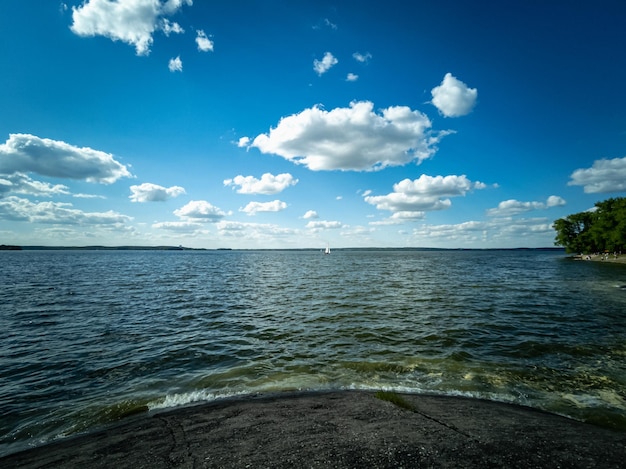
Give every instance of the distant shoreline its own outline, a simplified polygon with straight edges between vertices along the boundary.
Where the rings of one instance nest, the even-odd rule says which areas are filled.
[[[28,246],[10,245],[0,245],[0,250],[112,250],[121,250],[128,251],[132,250],[177,251],[312,251],[316,252],[322,249],[317,247],[301,248],[195,248],[180,246],[104,246],[100,245],[82,246],[54,246],[32,245]],[[431,251],[503,251],[537,251],[560,252],[565,253],[564,248],[556,247],[547,247],[529,248],[525,247],[513,248],[442,248],[420,247],[356,247],[334,248],[333,251],[420,251],[424,252]]]
[[[0,245],[0,250],[149,250],[172,251],[198,250],[199,251],[208,250],[203,248],[189,248],[181,246],[102,246],[98,245],[88,246],[43,246],[37,245],[29,246],[7,245]]]

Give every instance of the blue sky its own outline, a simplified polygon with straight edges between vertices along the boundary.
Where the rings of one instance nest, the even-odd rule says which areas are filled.
[[[55,1],[49,0],[4,0],[0,22],[0,244],[89,245],[179,245],[206,248],[390,247],[500,248],[553,246],[553,220],[591,208],[598,201],[626,195],[626,27],[626,6],[620,1],[577,2],[573,1],[434,1],[124,0]]]

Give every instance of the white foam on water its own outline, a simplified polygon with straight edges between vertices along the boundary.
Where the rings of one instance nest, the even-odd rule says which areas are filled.
[[[249,394],[251,393],[245,391],[227,392],[220,392],[218,393],[206,390],[199,390],[183,393],[168,394],[162,399],[157,401],[153,401],[147,404],[149,410],[170,408],[183,406],[197,402],[210,401]]]

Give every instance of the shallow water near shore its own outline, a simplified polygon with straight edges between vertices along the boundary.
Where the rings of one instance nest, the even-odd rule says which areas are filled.
[[[326,257],[318,251],[32,251],[0,252],[0,327],[5,336],[0,343],[0,455],[110,423],[132,413],[236,395],[261,392],[306,389],[381,389],[478,397],[530,406],[616,429],[626,430],[626,265],[572,262],[562,252],[534,250],[486,251],[338,250]]]

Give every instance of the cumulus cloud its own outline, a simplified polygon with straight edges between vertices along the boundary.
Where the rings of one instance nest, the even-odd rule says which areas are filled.
[[[352,73],[348,73],[347,78],[346,76],[346,81],[352,82],[357,81],[359,77],[356,74]]]
[[[338,59],[334,57],[332,53],[326,52],[322,60],[315,59],[313,67],[316,73],[320,76],[328,71],[330,68],[338,63]]]
[[[32,202],[27,199],[19,198],[14,195],[0,201],[0,219],[19,221],[26,221],[36,223],[56,224],[79,225],[101,225],[122,224],[132,220],[132,218],[113,211],[101,212],[84,212],[78,209],[73,208],[72,204],[68,203],[48,202]]]
[[[249,147],[250,143],[250,138],[245,136],[238,139],[237,146],[241,148],[245,148]]]
[[[277,225],[269,224],[250,223],[230,221],[223,220],[217,223],[216,226],[221,236],[231,238],[245,239],[255,241],[263,241],[262,246],[266,246],[266,243],[274,241],[278,238],[284,237],[288,237],[296,235],[297,231],[289,228],[285,228]]]
[[[481,245],[488,240],[491,227],[488,223],[475,221],[469,221],[456,224],[428,225],[424,224],[414,229],[411,234],[416,240],[428,240],[429,243],[442,246],[464,246]]]
[[[108,184],[112,183],[123,177],[132,177],[127,167],[115,160],[111,154],[85,147],[77,147],[64,142],[41,138],[27,134],[11,134],[5,144],[0,144],[0,174],[10,175],[16,173],[35,173],[43,176],[81,180],[92,182]]]
[[[375,112],[371,101],[351,102],[350,108],[338,108],[328,111],[316,106],[293,115],[282,118],[275,128],[270,129],[269,133],[258,135],[249,146],[258,148],[262,153],[276,154],[295,163],[304,165],[312,170],[378,170],[391,166],[401,166],[413,161],[420,162],[432,156],[436,151],[436,145],[448,132],[433,133],[430,129],[431,123],[427,116],[404,106],[394,106]]]
[[[546,207],[564,206],[566,203],[565,199],[559,196],[552,195],[551,194],[546,201]]]
[[[454,175],[433,177],[423,174],[416,180],[405,179],[394,185],[393,192],[386,195],[378,196],[369,195],[364,197],[365,201],[380,210],[385,210],[402,214],[397,216],[396,220],[405,218],[421,218],[420,212],[442,210],[449,208],[452,204],[448,197],[463,196],[472,189],[483,189],[487,186],[481,182],[472,182],[464,175],[458,176]]]
[[[287,204],[284,202],[279,200],[275,200],[270,202],[259,202],[253,201],[248,204],[239,211],[246,213],[250,216],[256,215],[259,212],[278,212],[283,210],[287,208]]]
[[[224,180],[224,186],[238,186],[237,193],[244,194],[261,194],[270,195],[280,193],[288,187],[297,184],[298,180],[293,178],[291,174],[285,173],[274,176],[270,173],[264,173],[259,180],[252,176],[245,176],[239,175],[232,179],[228,179]]]
[[[67,186],[59,184],[52,184],[34,180],[22,173],[16,173],[0,177],[0,198],[9,193],[18,194],[25,194],[39,196],[50,197],[56,195],[66,195],[70,193]]]
[[[306,224],[306,228],[314,232],[318,232],[323,230],[332,229],[339,229],[345,226],[339,221],[327,221],[321,220],[319,221],[311,221]]]
[[[541,210],[552,207],[565,205],[566,201],[561,197],[552,195],[544,202],[533,201],[527,202],[518,201],[514,199],[512,199],[500,202],[496,208],[487,209],[487,215],[490,216],[504,217],[526,212],[533,210]]]
[[[167,200],[185,193],[185,189],[179,186],[173,186],[168,188],[158,185],[150,183],[143,183],[139,185],[134,185],[130,187],[131,193],[132,193],[129,197],[132,202],[158,202]]]
[[[181,208],[174,211],[174,214],[180,218],[196,220],[202,220],[210,222],[216,222],[229,214],[216,207],[206,201],[200,200],[198,201],[191,201]]]
[[[184,33],[184,29],[177,23],[175,22],[171,22],[167,19],[163,19],[162,21],[161,19],[161,29],[164,33],[167,37],[168,36],[173,33],[177,34],[181,34]]]
[[[153,228],[172,232],[181,233],[192,233],[197,231],[201,229],[204,225],[196,222],[188,221],[174,221],[172,222],[161,222],[155,223],[151,225]]]
[[[431,90],[432,98],[432,104],[446,117],[459,117],[470,113],[475,105],[477,98],[477,89],[473,88],[469,88],[466,84],[456,78],[447,72],[441,84]]]
[[[73,22],[70,28],[75,34],[85,37],[103,36],[115,41],[119,40],[135,47],[136,55],[148,55],[153,41],[153,33],[160,29],[166,34],[183,32],[178,24],[169,22],[166,17],[175,13],[184,5],[192,5],[192,0],[168,0],[164,2],[157,0],[87,0],[77,7],[72,7],[72,14]]]
[[[545,218],[517,218],[504,217],[500,218],[494,218],[487,221],[468,221],[456,224],[446,224],[438,225],[426,224],[416,227],[412,232],[413,243],[419,244],[428,243],[429,245],[445,247],[453,246],[460,247],[484,247],[486,243],[492,247],[505,247],[513,245],[525,245],[529,247],[545,247],[553,244],[554,234],[552,223]]]
[[[584,193],[598,193],[619,192],[626,191],[626,157],[622,158],[595,160],[591,168],[576,169],[571,175],[568,185],[583,186]]]
[[[416,180],[405,179],[394,185],[394,191],[409,194],[415,194],[435,196],[454,196],[463,195],[471,189],[483,189],[487,186],[481,182],[472,182],[464,175],[458,176],[454,175],[442,176],[430,176],[423,174]]]
[[[364,63],[368,62],[372,57],[372,56],[368,51],[366,54],[362,54],[358,52],[354,52],[356,53],[353,53],[353,58],[359,62]]]
[[[407,222],[410,222],[423,219],[425,216],[425,211],[399,211],[393,213],[390,217],[384,220],[373,221],[368,224],[373,225],[388,225],[403,224]]]
[[[313,210],[308,210],[303,216],[304,219],[315,219],[319,218],[319,216],[317,212]]]
[[[214,42],[208,38],[203,30],[196,30],[197,36],[195,40],[199,51],[206,52],[214,50]]]
[[[180,56],[175,57],[177,58],[171,58],[168,65],[170,72],[175,72],[177,71],[182,72],[183,70],[182,59],[181,61]]]

